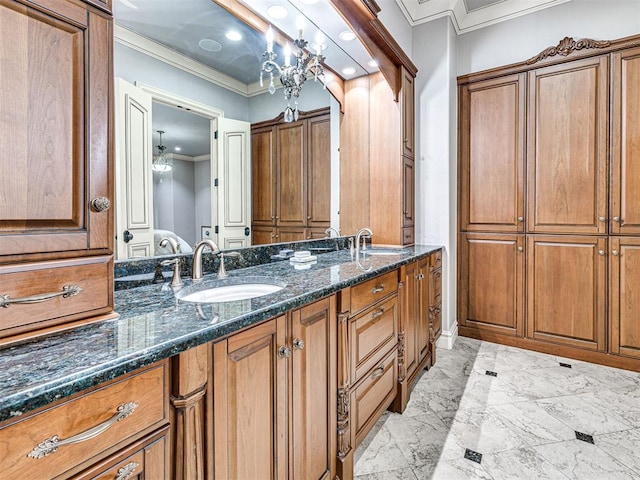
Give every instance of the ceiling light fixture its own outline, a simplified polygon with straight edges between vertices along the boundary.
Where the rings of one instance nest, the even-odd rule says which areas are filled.
[[[271,18],[278,19],[282,19],[288,16],[288,10],[284,7],[280,5],[273,5],[269,7],[268,6],[267,13]]]
[[[373,59],[368,62],[368,65],[373,68],[377,68],[379,66],[378,62],[374,59]]]
[[[284,113],[284,121],[289,122],[297,120],[299,115],[297,100],[306,79],[307,75],[313,75],[316,82],[319,78],[324,84],[324,71],[321,63],[326,59],[321,53],[326,49],[324,33],[318,31],[315,38],[315,43],[311,46],[316,53],[309,53],[305,49],[309,43],[303,39],[304,18],[298,17],[296,22],[297,38],[294,43],[297,50],[294,54],[294,64],[290,63],[292,53],[290,45],[286,44],[284,50],[284,63],[281,67],[275,61],[277,55],[273,50],[274,33],[270,26],[266,34],[267,49],[262,55],[267,59],[263,62],[260,74],[260,85],[263,86],[263,74],[267,73],[270,77],[269,90],[271,94],[275,93],[274,75],[276,71],[280,76],[280,81],[284,88],[284,95],[288,103]],[[291,97],[295,97],[293,109],[290,103]]]
[[[152,163],[152,170],[161,174],[167,172],[171,171],[173,169],[174,163],[172,159],[165,157],[164,153],[167,147],[163,145],[162,140],[162,134],[166,132],[161,130],[157,130],[160,136],[160,140],[159,145],[157,145],[158,152],[157,156],[153,158]]]
[[[346,75],[352,75],[356,73],[356,69],[353,67],[347,67],[342,69],[342,73]]]
[[[222,49],[222,45],[218,42],[212,39],[206,38],[199,40],[199,44],[200,48],[206,51],[213,52],[217,52],[221,50]]]
[[[345,30],[339,34],[339,37],[344,41],[353,41],[356,37],[356,35],[350,30]]]
[[[242,40],[242,36],[238,31],[234,30],[228,30],[225,35],[228,40],[234,41],[238,41]]]

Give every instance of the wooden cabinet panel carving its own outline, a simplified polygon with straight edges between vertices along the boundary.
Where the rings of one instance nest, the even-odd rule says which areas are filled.
[[[605,350],[605,312],[606,262],[607,242],[606,237],[552,236],[530,236],[527,240],[528,270],[528,297],[527,336],[531,338],[596,350]]]
[[[528,213],[527,224],[529,232],[546,233],[607,234],[607,218],[608,78],[608,57],[596,57],[534,70],[528,73]]]
[[[526,82],[524,73],[462,86],[460,90],[460,183],[460,225],[462,230],[476,231],[524,232],[524,182],[525,100]]]
[[[613,71],[612,98],[612,156],[611,203],[610,222],[612,234],[627,234],[640,235],[640,72],[640,47],[614,54],[612,64]]]

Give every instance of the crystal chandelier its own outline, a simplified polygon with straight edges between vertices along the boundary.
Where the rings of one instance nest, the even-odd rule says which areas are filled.
[[[298,36],[294,43],[298,50],[294,55],[294,64],[291,63],[291,48],[288,42],[284,48],[284,63],[281,67],[274,61],[277,55],[273,50],[274,33],[270,26],[266,34],[267,49],[262,55],[267,59],[263,62],[260,74],[260,85],[263,86],[263,74],[268,73],[270,78],[269,91],[272,95],[276,89],[274,83],[274,73],[277,72],[280,76],[280,81],[284,89],[284,95],[288,103],[284,113],[284,121],[289,122],[297,120],[299,114],[297,100],[308,75],[313,75],[316,82],[319,78],[323,84],[325,79],[322,63],[326,58],[321,53],[327,48],[324,42],[324,35],[320,31],[316,34],[315,43],[311,46],[315,53],[309,53],[305,49],[309,43],[302,38],[303,28],[303,19],[299,16],[296,23]],[[291,100],[294,96],[294,108],[291,107]]]
[[[167,147],[162,144],[162,134],[166,132],[161,130],[157,130],[160,136],[160,143],[157,147],[158,151],[158,155],[152,159],[152,167],[153,171],[162,173],[172,171],[174,164],[172,159],[165,157],[164,152]]]

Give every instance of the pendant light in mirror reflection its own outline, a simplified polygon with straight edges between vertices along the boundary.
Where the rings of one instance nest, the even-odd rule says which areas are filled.
[[[273,50],[274,33],[270,25],[265,35],[267,48],[263,55],[266,59],[262,64],[260,75],[260,85],[263,86],[263,74],[269,74],[269,93],[274,94],[276,90],[274,82],[274,75],[279,74],[285,97],[288,103],[284,113],[284,120],[288,122],[297,121],[299,113],[297,100],[300,96],[301,90],[308,76],[313,76],[314,81],[320,80],[326,86],[325,77],[322,63],[326,59],[322,54],[326,47],[324,34],[319,30],[315,37],[315,41],[311,47],[314,53],[306,50],[308,43],[303,37],[304,20],[301,16],[296,20],[297,36],[293,43],[297,50],[293,52],[288,42],[284,48],[284,62],[281,66],[276,63],[277,54]],[[292,96],[294,103],[293,108],[291,102]]]
[[[173,159],[166,157],[164,151],[168,148],[163,145],[162,138],[162,134],[165,133],[163,130],[157,130],[157,134],[158,132],[160,137],[159,143],[156,147],[158,150],[158,155],[153,157],[152,164],[152,168],[154,172],[157,172],[161,175],[172,170],[174,165]],[[160,183],[162,183],[162,177],[160,177]]]

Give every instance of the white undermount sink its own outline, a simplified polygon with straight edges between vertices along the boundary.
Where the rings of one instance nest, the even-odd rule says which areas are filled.
[[[365,255],[401,255],[402,251],[398,250],[388,249],[380,249],[370,248],[366,250],[361,250],[361,253]]]
[[[250,299],[266,295],[277,292],[283,289],[283,285],[258,281],[253,282],[250,280],[245,283],[230,283],[229,281],[217,283],[209,286],[204,284],[198,284],[181,290],[176,293],[176,297],[180,300],[187,302],[202,303],[218,303],[236,301]]]

